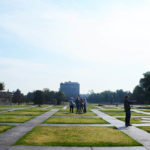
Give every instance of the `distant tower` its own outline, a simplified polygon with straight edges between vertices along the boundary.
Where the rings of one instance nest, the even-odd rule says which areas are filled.
[[[68,82],[60,83],[60,91],[65,93],[66,97],[68,98],[72,97],[77,98],[75,97],[79,96],[80,92],[80,84],[76,82],[72,82],[70,81]]]

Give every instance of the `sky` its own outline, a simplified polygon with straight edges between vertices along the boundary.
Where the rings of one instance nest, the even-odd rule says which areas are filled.
[[[122,89],[126,91],[132,91],[142,77],[145,72],[150,71],[150,0],[76,0],[0,0],[0,82],[5,82],[5,90],[13,91],[19,88],[24,93],[25,93],[39,89],[48,88],[52,90],[58,91],[60,83],[67,81],[80,82],[80,93],[88,93],[91,89],[95,92],[101,92],[105,90],[110,90],[114,91],[118,89]]]

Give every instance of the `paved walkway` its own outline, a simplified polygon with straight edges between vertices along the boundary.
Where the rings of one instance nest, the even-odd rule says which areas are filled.
[[[6,112],[10,112],[18,110],[25,109],[33,107],[36,107],[34,106],[30,106],[32,107],[27,107],[19,108],[7,109],[9,110],[0,111],[0,113]]]
[[[42,124],[42,126],[106,126],[104,127],[113,126],[110,124]]]
[[[150,134],[143,130],[137,128],[133,126],[126,128],[123,121],[121,121],[113,117],[106,114],[95,109],[92,109],[93,112],[97,114],[97,115],[113,125],[114,126],[116,127],[131,137],[140,143],[144,145],[147,150],[150,150]]]
[[[9,149],[10,150],[146,150],[145,148],[141,146],[135,147],[62,147],[56,146],[58,147],[54,146],[14,146]]]
[[[150,115],[150,112],[145,112],[140,110],[134,109],[131,110],[137,113],[142,113],[148,115]]]
[[[11,129],[1,134],[0,135],[0,150],[8,150],[12,144],[14,144],[17,140],[30,131],[36,126],[40,124],[44,121],[50,117],[59,110],[57,109],[53,109],[49,111],[25,123],[21,124],[21,125]]]

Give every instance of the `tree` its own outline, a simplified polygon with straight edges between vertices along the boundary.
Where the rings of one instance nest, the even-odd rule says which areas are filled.
[[[56,93],[56,97],[57,103],[55,104],[59,105],[63,103],[61,102],[64,102],[66,99],[66,97],[64,93],[59,91],[59,92]]]
[[[140,79],[140,86],[143,90],[145,94],[145,100],[144,98],[145,103],[148,103],[146,104],[150,103],[150,72],[147,72],[143,74],[144,76],[144,78]]]
[[[143,89],[143,88],[138,85],[138,86],[135,87],[133,91],[133,93],[131,97],[134,101],[135,99],[137,103],[140,104],[144,104],[145,103],[144,98],[145,100],[145,93]]]
[[[40,108],[40,106],[44,103],[44,96],[42,91],[38,90],[34,92],[34,100],[33,98],[34,104],[38,104]]]
[[[24,96],[18,88],[13,94],[12,101],[14,103],[18,103],[18,105],[23,102],[24,102],[25,98]]]
[[[0,83],[0,91],[4,90],[4,86],[5,87],[4,83]]]

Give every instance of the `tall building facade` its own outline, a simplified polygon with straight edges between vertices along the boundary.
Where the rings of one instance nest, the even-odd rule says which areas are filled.
[[[79,96],[80,92],[80,84],[77,82],[73,82],[69,81],[69,82],[60,83],[60,91],[65,93],[66,97],[68,98],[72,97],[77,98],[75,97]]]

